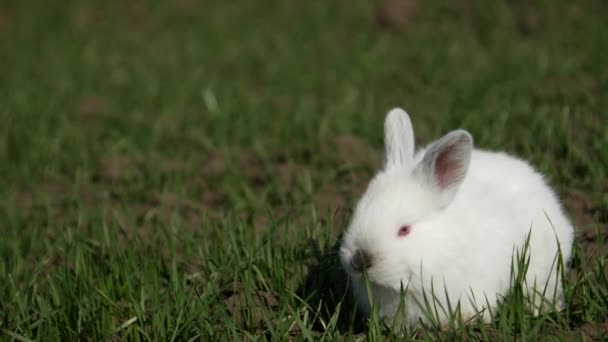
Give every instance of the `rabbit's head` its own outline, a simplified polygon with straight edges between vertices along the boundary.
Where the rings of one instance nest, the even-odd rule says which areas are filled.
[[[385,165],[370,183],[357,205],[349,226],[343,238],[340,253],[341,262],[351,277],[359,280],[364,271],[372,283],[380,286],[398,289],[425,259],[425,254],[441,252],[441,230],[453,227],[430,227],[433,217],[446,209],[457,194],[467,172],[473,147],[472,135],[463,130],[452,131],[415,155],[414,134],[410,119],[407,113],[401,109],[395,108],[388,113],[385,120]]]

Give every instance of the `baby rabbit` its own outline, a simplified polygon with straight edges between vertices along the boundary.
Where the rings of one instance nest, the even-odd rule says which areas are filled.
[[[560,272],[570,258],[573,239],[573,226],[566,216],[555,193],[538,173],[526,162],[503,153],[473,149],[473,137],[465,130],[455,130],[415,153],[414,134],[409,115],[401,109],[395,108],[388,113],[385,120],[385,165],[370,183],[357,205],[340,247],[341,263],[349,276],[356,300],[365,313],[369,314],[373,303],[380,317],[395,318],[402,324],[412,326],[434,322],[444,325],[456,314],[465,322],[479,316],[487,323],[495,311],[499,300],[508,294],[518,266],[518,255],[526,250],[528,265],[523,287],[528,304],[536,315],[542,309],[563,308],[564,298]]]

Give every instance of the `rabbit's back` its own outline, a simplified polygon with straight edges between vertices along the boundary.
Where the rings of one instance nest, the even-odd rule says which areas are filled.
[[[503,153],[474,150],[468,174],[451,208],[446,211],[446,216],[454,215],[460,217],[464,225],[471,228],[471,238],[489,254],[478,255],[480,265],[484,265],[510,273],[514,251],[523,250],[525,241],[529,237],[528,251],[530,256],[526,279],[530,285],[535,281],[552,292],[557,285],[559,293],[561,288],[556,279],[558,250],[565,261],[570,259],[574,228],[566,216],[555,192],[540,174],[527,162]],[[501,284],[505,285],[504,274]],[[492,260],[492,253],[496,259]]]
[[[550,186],[542,175],[527,162],[502,152],[492,152],[477,149],[473,151],[469,172],[461,189],[462,200],[453,202],[455,206],[468,206],[467,202],[475,202],[490,216],[503,218],[506,223],[517,223],[517,226],[511,225],[510,229],[519,234],[523,232],[527,233],[531,228],[536,231],[535,227],[539,227],[539,230],[549,230],[552,236],[557,236],[562,243],[569,245],[572,241],[572,226],[567,218],[555,192]]]

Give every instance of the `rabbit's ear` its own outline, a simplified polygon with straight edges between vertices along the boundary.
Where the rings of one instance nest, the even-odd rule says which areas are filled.
[[[466,130],[454,130],[430,145],[425,152],[422,160],[415,170],[415,174],[420,177],[424,184],[437,194],[440,208],[444,208],[452,201],[465,177],[469,166],[473,147],[473,138]]]
[[[385,132],[385,138],[386,168],[397,166],[407,166],[413,164],[414,156],[414,149],[415,145],[413,128],[408,114],[402,108],[394,108],[387,113],[384,126]]]

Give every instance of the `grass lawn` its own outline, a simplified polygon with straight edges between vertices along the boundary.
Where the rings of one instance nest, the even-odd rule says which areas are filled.
[[[535,318],[524,312],[517,298],[510,300],[494,323],[447,331],[427,330],[405,332],[408,337],[435,340],[458,339],[597,340],[608,334],[608,286],[602,237],[608,232],[608,3],[598,0],[500,3],[476,0],[450,1],[410,1],[404,6],[392,1],[307,1],[85,0],[47,1],[22,0],[0,2],[0,341],[95,340],[318,340],[384,340],[398,337],[374,319],[367,321],[356,315],[336,253],[337,243],[348,222],[350,209],[381,162],[383,118],[388,109],[400,105],[410,112],[420,144],[458,127],[469,129],[479,147],[505,150],[532,161],[557,189],[577,228],[576,251],[567,285],[567,310]]]

